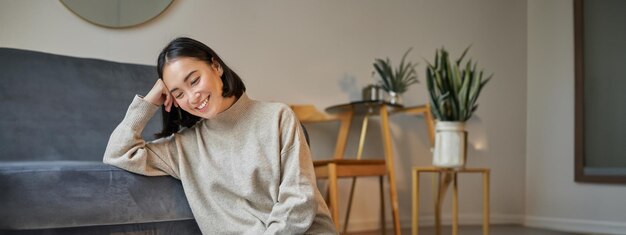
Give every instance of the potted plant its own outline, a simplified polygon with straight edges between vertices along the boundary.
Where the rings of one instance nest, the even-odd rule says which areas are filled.
[[[408,87],[413,84],[419,82],[417,78],[417,73],[415,67],[418,65],[411,62],[406,62],[406,57],[413,48],[409,48],[404,54],[398,67],[394,69],[389,58],[384,60],[377,58],[373,64],[375,71],[380,76],[380,85],[389,95],[389,103],[402,105],[401,94],[407,91]]]
[[[463,60],[469,49],[469,47],[464,50],[460,58],[451,64],[448,53],[444,48],[439,49],[436,51],[434,64],[429,63],[426,72],[427,87],[430,97],[431,111],[437,120],[435,146],[433,160],[433,166],[452,168],[461,167],[465,166],[467,133],[465,130],[465,123],[472,115],[476,110],[478,106],[477,99],[482,89],[493,75],[484,78],[483,70],[477,71],[476,67],[477,63],[470,60],[463,64]]]

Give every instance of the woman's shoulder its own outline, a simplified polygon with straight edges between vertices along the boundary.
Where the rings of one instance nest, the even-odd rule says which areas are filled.
[[[262,110],[278,112],[279,111],[287,111],[291,110],[289,106],[290,105],[288,105],[284,103],[272,101],[265,101],[253,100],[252,102],[254,107],[257,107],[254,109]]]
[[[280,102],[264,101],[255,101],[255,106],[254,110],[262,115],[267,116],[273,116],[280,119],[294,119],[295,115],[289,105]]]

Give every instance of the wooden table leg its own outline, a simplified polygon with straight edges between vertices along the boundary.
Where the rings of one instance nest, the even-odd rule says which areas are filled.
[[[398,204],[396,182],[394,164],[393,152],[391,139],[391,135],[389,127],[389,121],[387,107],[385,104],[380,107],[381,129],[382,134],[384,150],[385,160],[387,166],[388,172],[388,176],[390,188],[390,199],[391,203],[392,215],[394,223],[394,232],[396,235],[400,235],[401,231],[400,220],[398,210],[399,205]]]
[[[337,231],[340,231],[339,217],[338,198],[337,193],[338,195],[337,172],[336,165],[334,164],[330,164],[328,165],[329,175],[329,193],[331,208],[331,215]]]
[[[489,235],[489,207],[490,207],[489,203],[490,199],[489,191],[489,177],[490,173],[488,169],[483,172],[483,235]]]
[[[350,190],[346,212],[345,220],[344,221],[344,225],[343,234],[346,234],[348,229],[349,222],[351,211],[354,194],[357,177],[352,177],[352,180]]]
[[[349,194],[347,210],[344,222],[344,226],[343,233],[346,234],[348,229],[352,205],[357,177],[352,177],[352,181]],[[364,143],[367,131],[369,115],[366,114],[363,119],[361,130],[361,133],[359,139],[359,143],[357,151],[357,155],[356,159],[359,160],[362,158],[363,149],[364,147]]]
[[[381,230],[383,235],[386,234],[386,220],[385,211],[384,192],[384,181],[383,176],[379,176],[379,183],[380,195],[381,215]]]
[[[413,199],[412,216],[412,235],[418,235],[419,231],[419,198],[420,200],[419,193],[419,188],[420,184],[419,177],[419,170],[416,169],[412,171],[413,175],[412,174],[413,182]]]
[[[458,235],[458,180],[457,174],[456,172],[451,174],[453,174],[453,212],[452,231],[453,235]]]
[[[442,186],[443,188],[442,181],[442,172],[437,172],[437,195],[435,205],[435,234],[437,235],[441,235],[441,210],[443,198],[444,194],[442,194]]]

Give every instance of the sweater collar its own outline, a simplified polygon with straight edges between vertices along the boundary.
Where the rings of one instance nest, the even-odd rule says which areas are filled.
[[[218,122],[227,121],[225,122],[235,121],[241,118],[252,102],[252,100],[248,97],[246,93],[244,92],[231,106],[222,112],[218,114],[213,118],[209,119],[210,121],[214,121]]]

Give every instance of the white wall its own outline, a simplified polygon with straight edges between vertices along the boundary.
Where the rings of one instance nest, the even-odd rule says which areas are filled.
[[[526,131],[526,2],[515,0],[427,0],[386,1],[364,0],[332,1],[177,1],[163,14],[155,20],[139,27],[119,30],[102,28],[89,24],[71,13],[58,1],[0,0],[0,46],[20,48],[77,56],[153,65],[159,50],[172,38],[183,35],[199,39],[215,49],[243,78],[252,98],[290,103],[312,103],[321,108],[358,99],[362,87],[373,81],[370,75],[374,58],[388,56],[396,62],[408,47],[414,48],[409,58],[420,63],[420,84],[412,87],[404,97],[408,106],[427,102],[423,58],[432,59],[435,48],[445,46],[455,58],[468,45],[473,45],[469,56],[479,60],[479,66],[496,75],[479,100],[480,108],[468,125],[471,144],[469,166],[492,167],[492,221],[504,223],[521,222],[524,210]],[[411,166],[430,164],[426,133],[421,118],[394,116],[392,122],[402,225],[410,227]],[[481,210],[480,177],[464,175],[461,179],[461,223],[479,223]],[[359,197],[353,212],[354,229],[377,227],[378,197]],[[358,184],[356,193],[362,195],[376,195],[378,185],[375,179]],[[424,203],[432,203],[428,178],[424,180]],[[380,141],[377,125],[373,121],[369,141]],[[315,153],[329,153],[330,146],[314,145]],[[382,153],[375,142],[367,148],[373,155]],[[432,208],[424,208],[425,220],[432,220]]]
[[[528,5],[528,45],[527,154],[526,181],[526,225],[583,232],[597,232],[615,234],[626,234],[626,187],[622,185],[583,184],[574,182],[574,57],[573,24],[573,5],[571,0],[548,1],[538,0],[529,0]]]

